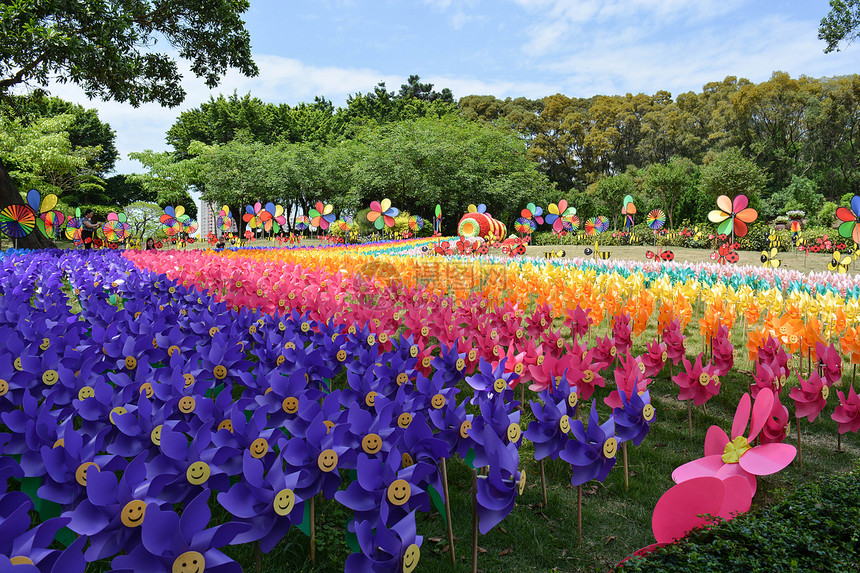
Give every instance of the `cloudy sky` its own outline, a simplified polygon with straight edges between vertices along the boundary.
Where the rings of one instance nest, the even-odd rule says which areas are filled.
[[[382,80],[395,92],[411,73],[440,88],[449,87],[457,98],[472,94],[536,98],[557,93],[580,97],[609,94],[701,91],[703,84],[732,75],[758,82],[766,80],[775,70],[816,77],[858,73],[860,46],[850,46],[841,53],[823,54],[823,43],[817,39],[818,22],[829,10],[828,0],[295,0],[252,0],[246,19],[260,76],[251,79],[229,74],[218,89],[210,92],[201,81],[187,73],[184,84],[189,96],[181,107],[167,110],[151,104],[135,109],[125,104],[88,100],[75,86],[54,86],[52,93],[99,110],[100,117],[115,129],[121,158],[116,171],[126,173],[140,170],[140,164],[127,159],[127,153],[144,149],[165,150],[164,134],[181,111],[195,107],[217,93],[249,93],[266,101],[293,105],[322,95],[342,106],[349,94],[369,91]]]

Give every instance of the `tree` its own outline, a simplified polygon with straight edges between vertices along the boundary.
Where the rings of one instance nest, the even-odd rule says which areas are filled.
[[[851,44],[858,36],[860,25],[860,0],[830,0],[831,11],[820,21],[818,38],[826,41],[827,45],[824,50],[827,53],[840,50],[840,43]]]
[[[152,100],[171,107],[180,104],[185,96],[177,62],[170,51],[157,51],[168,47],[190,62],[192,73],[203,78],[210,88],[215,87],[228,69],[235,68],[247,76],[257,75],[258,70],[251,57],[250,37],[240,16],[249,8],[249,0],[214,0],[204,3],[194,0],[174,0],[167,2],[152,0],[88,0],[84,2],[68,2],[57,0],[44,0],[37,2],[6,2],[0,10],[0,96],[5,96],[13,86],[29,83],[45,86],[53,79],[80,85],[88,96],[127,102],[135,106]],[[5,167],[0,161],[0,208],[22,202],[20,195],[9,177]],[[19,243],[24,247],[52,246],[51,242],[33,233]]]
[[[105,194],[110,202],[118,206],[126,205],[136,202],[154,202],[157,197],[156,193],[150,190],[145,189],[139,182],[130,181],[127,175],[119,174],[106,179]]]
[[[674,228],[674,218],[675,208],[691,188],[695,186],[698,169],[689,159],[673,157],[666,165],[656,164],[650,166],[646,171],[644,183],[646,190],[658,197],[662,207],[669,219],[669,227]]]
[[[454,103],[453,94],[449,88],[444,88],[440,93],[433,90],[433,84],[429,83],[421,84],[419,75],[410,75],[406,84],[402,84],[397,98],[404,99],[412,98],[424,100],[429,102],[440,101],[448,103]]]
[[[142,163],[147,169],[148,173],[127,175],[126,181],[134,185],[140,185],[146,193],[155,195],[157,203],[162,206],[171,205],[183,205],[190,217],[195,217],[197,209],[195,203],[188,193],[197,175],[197,166],[194,160],[177,161],[173,154],[166,152],[154,152],[149,149],[142,152],[129,153],[129,157]]]
[[[139,242],[144,243],[147,238],[155,236],[162,228],[160,221],[160,216],[164,213],[163,209],[153,202],[136,201],[123,207],[123,212],[127,215],[128,222],[131,227],[130,232],[132,237],[136,238]]]
[[[752,207],[758,208],[762,191],[767,187],[768,176],[752,161],[744,156],[739,148],[731,148],[725,151],[712,156],[702,169],[699,185],[700,191],[710,197],[714,204],[718,196],[725,195],[732,199],[738,195],[743,194],[747,196]]]

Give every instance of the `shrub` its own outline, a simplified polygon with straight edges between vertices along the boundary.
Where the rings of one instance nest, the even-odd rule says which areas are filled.
[[[838,207],[834,202],[826,202],[822,207],[820,212],[818,213],[817,220],[818,224],[824,227],[830,228],[833,224],[835,218],[835,214]]]

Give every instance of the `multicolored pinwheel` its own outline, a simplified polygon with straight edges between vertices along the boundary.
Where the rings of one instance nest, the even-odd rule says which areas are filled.
[[[219,212],[216,219],[216,226],[223,232],[229,231],[232,227],[233,223],[232,215],[228,205],[224,205]]]
[[[36,216],[36,226],[42,234],[49,238],[53,238],[56,231],[61,226],[65,216],[58,211],[54,210],[58,201],[56,194],[48,194],[43,198],[38,190],[30,189],[27,195],[27,203],[34,212]],[[50,216],[50,220],[46,225],[45,218]]]
[[[327,230],[331,224],[336,220],[336,217],[333,213],[334,207],[330,204],[324,204],[321,202],[317,202],[309,211],[311,226],[319,228],[321,230]]]
[[[350,231],[352,226],[351,221],[347,221],[347,217],[343,219],[339,219],[335,222],[335,226],[341,231],[345,233]]]
[[[110,242],[120,242],[126,238],[130,232],[130,226],[127,222],[127,216],[123,213],[118,213],[112,212],[107,215],[105,223],[102,228],[102,232],[106,240]]]
[[[384,198],[381,202],[373,201],[370,205],[370,211],[367,215],[367,220],[375,225],[376,229],[391,228],[395,226],[395,217],[399,214],[399,210],[391,205],[390,199]]]
[[[245,209],[246,213],[243,215],[243,219],[250,229],[262,229],[267,221],[271,221],[272,214],[266,210],[260,202],[257,202],[253,205],[247,205]]]
[[[603,222],[603,216],[595,216],[597,217],[592,217],[586,220],[584,227],[585,232],[587,236],[596,236],[600,234],[604,231]]]
[[[565,230],[570,231],[579,229],[581,223],[580,218],[575,214],[564,217],[563,218],[565,222]],[[570,229],[567,228],[567,225],[569,225]]]
[[[839,207],[836,212],[836,217],[842,222],[838,228],[839,235],[846,238],[851,238],[856,244],[860,244],[860,195],[855,195],[850,202],[850,210],[844,207]]]
[[[473,204],[468,205],[467,212],[472,213],[486,213],[487,209],[485,204],[482,203],[477,205]]]
[[[36,216],[34,210],[25,205],[15,204],[6,207],[0,211],[0,232],[11,238],[15,239],[24,237],[31,234],[36,225]]]
[[[625,216],[625,228],[629,229],[634,226],[634,216],[637,212],[633,199],[631,195],[626,195],[623,200],[622,214]]]
[[[188,235],[193,235],[197,231],[199,226],[196,220],[191,218],[188,218],[182,221],[183,227],[182,231]]]
[[[414,233],[422,229],[425,223],[425,221],[419,215],[414,215],[409,217],[409,227]]]
[[[737,196],[732,200],[728,197],[724,195],[719,196],[717,200],[718,209],[710,211],[707,218],[713,223],[718,224],[717,230],[717,234],[732,235],[732,240],[734,240],[734,236],[742,237],[747,235],[747,224],[754,222],[757,218],[757,210],[748,207],[748,198],[742,194]]]
[[[546,223],[552,225],[553,230],[556,234],[561,233],[564,229],[564,218],[571,216],[576,215],[576,211],[575,207],[569,206],[567,200],[561,199],[558,204],[552,203],[548,206],[548,213],[546,217]]]
[[[296,216],[295,224],[295,228],[300,231],[307,230],[310,225],[310,218],[304,215]]]
[[[537,206],[533,203],[528,203],[526,208],[521,211],[521,217],[532,220],[537,224],[535,225],[540,225],[544,223],[543,214],[543,209]]]
[[[185,212],[185,208],[181,205],[174,208],[172,205],[165,208],[165,212],[160,218],[161,223],[165,228],[165,233],[171,237],[182,232],[183,228],[183,223],[185,220],[190,218]]]
[[[81,232],[82,228],[81,211],[79,207],[75,211],[75,216],[67,218],[65,233],[67,239],[74,241],[77,243],[81,241]]]
[[[646,217],[646,224],[650,229],[654,230],[658,230],[662,228],[665,224],[666,220],[666,216],[665,212],[661,209],[655,209],[650,211]]]
[[[536,230],[537,225],[533,219],[523,217],[519,217],[515,222],[514,227],[516,231],[520,233],[529,235]]]
[[[286,218],[284,215],[284,209],[282,205],[269,202],[265,206],[265,211],[268,215],[263,222],[263,230],[266,232],[272,232],[276,233],[280,232],[282,226],[286,225]]]

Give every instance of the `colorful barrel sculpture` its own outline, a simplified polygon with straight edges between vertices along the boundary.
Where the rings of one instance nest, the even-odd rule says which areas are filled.
[[[502,223],[492,218],[489,214],[483,213],[466,213],[461,219],[458,225],[458,235],[465,237],[479,237],[485,239],[490,236],[499,239],[504,237],[507,232],[506,226]]]

